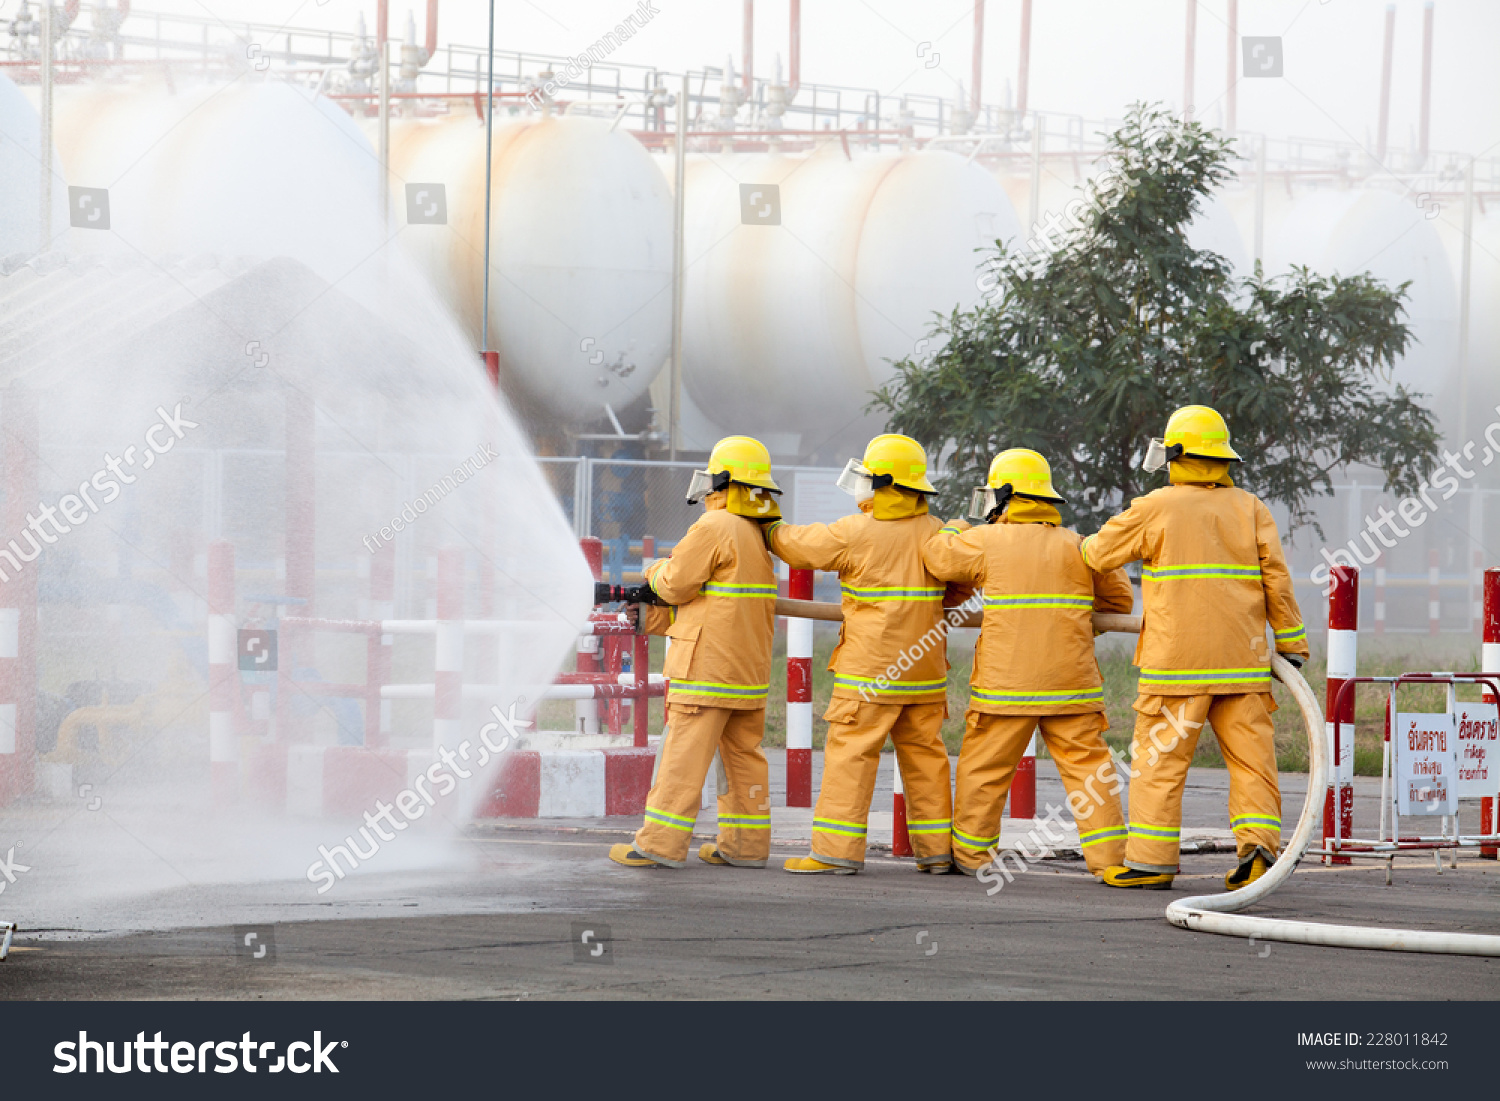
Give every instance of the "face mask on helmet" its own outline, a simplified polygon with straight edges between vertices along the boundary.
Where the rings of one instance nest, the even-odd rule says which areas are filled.
[[[872,498],[874,489],[873,478],[869,470],[857,459],[850,459],[836,481],[836,487],[854,497],[856,501],[863,501]]]
[[[1153,438],[1149,443],[1147,452],[1141,467],[1147,472],[1154,473],[1169,463],[1182,457],[1184,450],[1181,444],[1177,444],[1167,447],[1161,439]]]
[[[1008,482],[997,489],[988,486],[976,488],[972,493],[969,514],[971,518],[988,522],[1004,509],[1013,495],[1013,490]]]
[[[711,492],[721,491],[727,488],[731,479],[728,471],[722,471],[716,474],[711,474],[706,470],[698,470],[693,472],[686,498],[688,504],[696,504],[705,496]]]

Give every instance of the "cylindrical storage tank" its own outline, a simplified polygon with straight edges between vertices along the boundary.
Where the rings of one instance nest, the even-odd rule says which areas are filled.
[[[699,409],[727,430],[761,435],[774,451],[808,456],[858,443],[881,419],[864,413],[871,391],[891,379],[890,360],[930,356],[937,348],[927,335],[935,314],[973,306],[981,296],[978,280],[983,248],[1015,237],[1021,227],[1003,190],[988,172],[949,152],[847,157],[838,143],[829,143],[810,155],[695,156],[687,166],[685,247],[688,264],[684,298],[684,386]]]
[[[70,247],[92,251],[116,250],[127,256],[218,255],[248,257],[295,256],[331,283],[370,272],[369,261],[381,242],[378,214],[378,171],[370,144],[346,113],[329,100],[280,81],[249,84],[200,86],[174,93],[160,85],[84,85],[57,89],[56,139],[70,181],[77,186],[107,188],[111,234],[76,228],[69,230]]]
[[[1267,229],[1266,275],[1283,275],[1294,265],[1305,265],[1319,274],[1349,276],[1367,272],[1393,288],[1409,281],[1404,320],[1412,330],[1413,340],[1394,370],[1393,380],[1427,395],[1448,429],[1452,426],[1456,405],[1449,393],[1456,361],[1458,308],[1456,286],[1442,242],[1430,219],[1412,202],[1390,191],[1364,189],[1343,191],[1314,191],[1299,197],[1279,224]]]
[[[41,221],[41,122],[35,107],[9,77],[0,73],[0,259],[18,253],[34,253],[42,247]],[[67,224],[67,188],[62,166],[54,152],[52,164],[51,238],[63,232]]]
[[[587,117],[540,116],[496,121],[493,137],[489,341],[508,380],[565,424],[585,424],[603,415],[607,404],[618,413],[643,394],[669,356],[671,339],[672,201],[667,181],[640,143],[605,120]],[[483,286],[485,130],[472,116],[392,123],[392,189],[397,221],[404,221],[407,185],[443,184],[447,207],[447,225],[409,225],[402,243],[415,252],[445,299],[452,303],[479,348]]]

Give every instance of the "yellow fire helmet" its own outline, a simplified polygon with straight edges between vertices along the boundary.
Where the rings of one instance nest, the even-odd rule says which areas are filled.
[[[870,441],[864,453],[863,464],[872,477],[876,489],[888,478],[890,484],[921,493],[937,493],[927,476],[927,457],[923,448],[916,440],[904,435],[887,433],[876,437]]]
[[[706,470],[694,471],[687,496],[689,503],[695,503],[708,493],[725,489],[731,482],[767,490],[778,494],[782,492],[771,476],[771,463],[769,451],[759,440],[746,436],[729,436],[719,441],[712,450]]]
[[[1184,456],[1224,461],[1243,461],[1241,457],[1230,445],[1230,434],[1224,418],[1214,409],[1200,405],[1190,405],[1178,409],[1170,416],[1163,439],[1152,440],[1143,467],[1148,471],[1156,471],[1166,464]]]
[[[1010,496],[1014,495],[1039,501],[1062,502],[1066,500],[1054,490],[1049,463],[1039,452],[1025,448],[1013,448],[1002,452],[994,458],[989,469],[986,486],[976,489],[971,500],[970,515],[979,519],[987,519],[998,509],[1003,509]]]

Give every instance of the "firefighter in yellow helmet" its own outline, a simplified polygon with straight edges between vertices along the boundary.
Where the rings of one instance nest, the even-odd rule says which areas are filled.
[[[905,785],[908,829],[919,870],[941,874],[950,870],[950,766],[940,729],[946,714],[946,624],[943,611],[946,586],[923,567],[921,548],[942,523],[928,513],[927,496],[936,491],[927,477],[926,454],[915,439],[887,433],[870,440],[861,461],[851,460],[838,484],[856,497],[860,511],[830,524],[790,525],[776,521],[765,528],[769,547],[792,568],[837,571],[841,580],[844,621],[829,666],[836,678],[825,717],[828,724],[819,797],[814,813],[810,856],[787,860],[784,870],[802,874],[854,874],[864,865],[868,817],[883,747],[891,738]],[[968,596],[967,590],[951,595],[954,603]]]
[[[953,841],[954,856],[959,868],[972,876],[997,855],[1003,807],[1019,761],[1037,727],[1060,772],[1088,867],[1097,874],[1124,857],[1125,831],[1118,793],[1121,786],[1102,733],[1109,726],[1104,713],[1103,682],[1094,652],[1093,612],[1129,613],[1133,605],[1132,587],[1122,570],[1097,571],[1086,566],[1077,552],[1081,537],[1062,525],[1048,462],[1036,451],[1017,448],[1002,452],[991,463],[986,486],[976,492],[971,514],[986,523],[973,529],[962,519],[946,524],[922,551],[927,567],[937,577],[984,588],[984,613],[974,658],[965,734],[957,767]]]
[[[704,784],[716,750],[724,766],[729,791],[718,798],[718,840],[701,846],[698,857],[709,864],[764,868],[771,844],[768,766],[761,747],[769,682],[777,589],[775,573],[760,524],[780,517],[776,497],[781,491],[771,476],[769,451],[757,440],[733,435],[716,443],[706,469],[694,472],[688,495],[689,503],[702,499],[706,509],[667,557],[647,567],[646,584],[662,603],[675,606],[675,616],[666,631],[670,644],[663,673],[668,678],[667,723],[656,778],[648,795],[644,823],[631,844],[614,845],[609,858],[630,867],[684,866]]]
[[[1183,787],[1201,728],[1211,723],[1229,772],[1229,813],[1240,862],[1224,879],[1231,891],[1258,879],[1276,859],[1280,844],[1281,808],[1275,755],[1268,622],[1275,649],[1298,665],[1309,655],[1306,633],[1273,517],[1258,497],[1235,487],[1228,469],[1242,459],[1231,446],[1226,421],[1212,408],[1188,405],[1171,414],[1163,440],[1152,440],[1144,467],[1151,472],[1169,463],[1170,484],[1138,499],[1081,544],[1083,557],[1094,569],[1111,569],[1135,560],[1142,561],[1144,621],[1134,660],[1140,670],[1129,798],[1129,837],[1124,861],[1103,876],[1110,886],[1165,888],[1177,872]]]

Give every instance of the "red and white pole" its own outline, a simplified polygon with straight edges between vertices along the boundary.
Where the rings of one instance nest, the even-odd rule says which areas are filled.
[[[0,807],[34,791],[36,766],[35,719],[37,696],[36,646],[38,611],[37,568],[41,562],[32,562],[0,582]],[[0,408],[4,431],[3,447],[5,495],[3,514],[8,531],[18,532],[27,526],[27,512],[38,499],[38,400],[33,392],[14,385],[5,390]]]
[[[1022,757],[1018,762],[1009,795],[1010,817],[1014,819],[1031,819],[1035,817],[1036,809],[1036,732],[1034,728]]]
[[[1352,835],[1355,692],[1352,688],[1345,698],[1342,709],[1335,714],[1340,690],[1347,680],[1357,675],[1357,646],[1359,570],[1353,567],[1334,566],[1330,573],[1327,667],[1326,725],[1329,760],[1329,785],[1325,797],[1323,835],[1325,847],[1331,839],[1347,839]],[[1349,856],[1326,858],[1335,864],[1351,864]]]
[[[1385,557],[1383,553],[1377,556],[1375,571],[1374,617],[1374,631],[1377,636],[1383,636],[1386,631],[1387,608],[1386,597],[1386,583],[1387,575],[1385,565]]]
[[[462,547],[443,547],[438,550],[438,560],[434,689],[434,745],[456,747],[461,742],[462,677],[464,662],[464,608],[465,562]]]
[[[893,818],[892,855],[896,857],[905,857],[914,855],[910,840],[907,820],[903,778],[898,754],[893,753]]]
[[[601,671],[601,640],[597,635],[579,635],[575,647],[575,670],[580,673],[592,673]],[[597,734],[599,730],[598,715],[598,705],[593,698],[575,701],[575,729],[578,734]],[[602,541],[596,537],[584,537],[579,540],[580,547],[596,582],[602,579]]]
[[[238,793],[238,748],[234,718],[235,707],[239,689],[235,616],[235,556],[233,544],[223,539],[210,542],[208,549],[208,613],[207,634],[209,669],[209,749],[212,797],[216,805],[234,801]]]
[[[1441,598],[1439,564],[1439,552],[1435,549],[1429,551],[1429,569],[1428,573],[1429,587],[1429,632],[1430,636],[1436,636],[1440,633],[1441,623]]]
[[[392,701],[381,698],[380,689],[391,680],[393,635],[370,633],[367,643],[367,689],[365,719],[365,746],[371,747],[388,745],[391,732]],[[394,619],[395,550],[393,544],[385,543],[373,555],[370,562],[370,618],[379,621]]]
[[[1483,636],[1481,672],[1500,673],[1500,569],[1489,569],[1483,573]],[[1497,827],[1497,798],[1492,796],[1482,799],[1480,833],[1487,834],[1495,832]],[[1481,858],[1497,859],[1497,846],[1481,846]],[[1498,702],[1495,693],[1486,690],[1483,695],[1485,702]],[[1491,761],[1489,767],[1494,768],[1497,762]]]
[[[787,624],[786,782],[786,805],[790,807],[812,807],[812,677],[813,623],[810,619],[788,617]],[[788,595],[791,599],[813,600],[814,574],[813,570],[790,569],[788,581]]]

